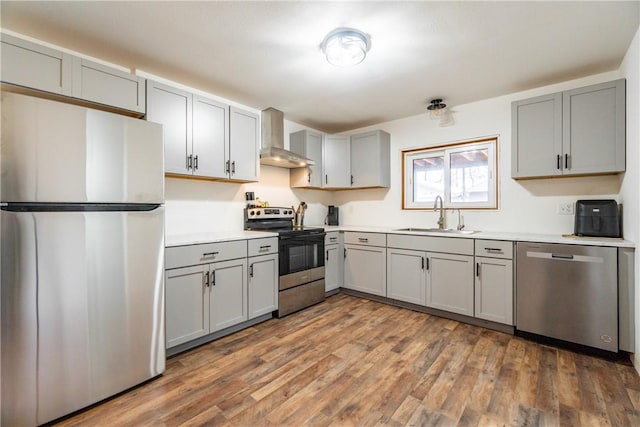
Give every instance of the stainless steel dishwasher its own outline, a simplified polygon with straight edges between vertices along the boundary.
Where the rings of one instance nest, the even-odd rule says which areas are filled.
[[[522,331],[614,352],[618,352],[618,300],[617,277],[617,248],[607,247],[517,242],[516,285],[516,329]]]

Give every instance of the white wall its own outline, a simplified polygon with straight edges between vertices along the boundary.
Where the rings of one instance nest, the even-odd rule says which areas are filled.
[[[511,179],[511,101],[612,80],[619,78],[619,72],[610,72],[581,79],[464,105],[453,107],[456,124],[451,127],[439,127],[437,121],[431,120],[424,114],[384,123],[361,130],[379,128],[391,133],[391,188],[387,190],[361,190],[336,192],[335,203],[341,207],[341,220],[345,225],[436,226],[437,214],[431,211],[406,211],[401,209],[401,149],[429,146],[498,134],[499,142],[499,209],[487,211],[464,211],[466,228],[487,231],[507,231],[541,233],[573,233],[573,215],[558,215],[556,211],[558,202],[573,202],[580,198],[612,198],[617,199],[622,181],[622,175],[573,178],[522,180],[518,181]],[[457,224],[457,214],[450,212],[446,220],[449,226]]]
[[[640,30],[635,36],[620,68],[620,76],[626,78],[627,110],[626,130],[627,148],[627,168],[621,188],[620,199],[624,204],[623,219],[626,239],[639,243],[640,239],[640,132],[639,126],[640,112]],[[636,349],[634,357],[634,365],[640,373],[640,251],[636,247],[635,256],[635,339]]]

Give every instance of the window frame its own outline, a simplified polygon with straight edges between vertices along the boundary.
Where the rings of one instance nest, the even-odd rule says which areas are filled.
[[[414,192],[413,179],[414,175],[413,160],[418,158],[442,156],[444,162],[443,166],[444,184],[443,204],[445,209],[460,209],[497,210],[499,197],[498,186],[499,180],[498,163],[498,136],[494,136],[428,147],[424,147],[402,150],[402,210],[433,210],[433,202],[414,202]],[[488,149],[488,158],[489,180],[488,187],[489,193],[487,202],[451,202],[451,179],[450,158],[452,153],[482,149]]]

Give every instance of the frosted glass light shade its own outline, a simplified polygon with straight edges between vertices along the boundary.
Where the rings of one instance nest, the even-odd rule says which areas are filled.
[[[320,46],[326,57],[328,62],[335,66],[344,67],[356,65],[362,62],[365,58],[367,53],[370,48],[370,39],[368,35],[358,30],[347,28],[338,28],[327,35]]]

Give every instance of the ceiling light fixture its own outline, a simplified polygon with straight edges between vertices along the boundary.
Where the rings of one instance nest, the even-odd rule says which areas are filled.
[[[437,98],[431,100],[429,105],[426,107],[429,112],[429,117],[434,120],[438,119],[445,113],[447,105],[443,103],[443,99]]]
[[[365,58],[371,46],[370,36],[359,30],[351,28],[338,28],[328,33],[320,45],[320,46],[328,62],[335,66],[344,67],[356,65],[362,62]]]

